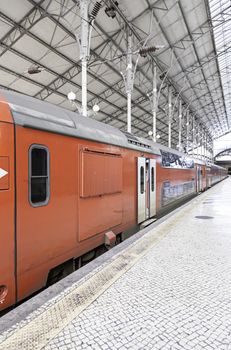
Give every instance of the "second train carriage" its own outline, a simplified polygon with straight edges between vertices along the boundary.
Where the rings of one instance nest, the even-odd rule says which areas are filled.
[[[203,162],[192,159],[179,152],[138,137],[124,133],[114,128],[91,119],[81,117],[72,112],[26,96],[1,90],[0,95],[0,235],[1,242],[0,249],[1,262],[0,267],[0,310],[12,305],[45,286],[50,276],[57,277],[65,270],[71,270],[75,259],[103,244],[107,233],[118,235],[134,228],[146,220],[159,214],[176,203],[203,190],[225,177],[223,170],[215,166],[206,166]]]

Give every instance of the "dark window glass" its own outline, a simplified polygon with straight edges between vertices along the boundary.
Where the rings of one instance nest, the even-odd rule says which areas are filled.
[[[154,192],[154,179],[155,181],[154,176],[154,169],[152,166],[151,171],[151,191]]]
[[[32,171],[31,175],[34,176],[46,176],[47,174],[47,150],[45,149],[33,148],[31,152],[32,153],[31,157],[32,163]]]
[[[140,191],[142,195],[144,192],[144,168],[145,167],[141,166],[140,171]]]
[[[31,202],[34,203],[45,202],[47,197],[47,189],[46,191],[47,183],[47,179],[45,178],[31,178]]]
[[[47,149],[37,146],[33,146],[30,153],[30,199],[31,203],[37,205],[41,204],[46,204],[48,200],[49,194],[49,190],[48,185],[49,181],[48,166],[48,153]]]

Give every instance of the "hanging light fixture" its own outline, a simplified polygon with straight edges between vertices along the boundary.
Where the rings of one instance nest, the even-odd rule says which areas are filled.
[[[111,5],[111,4],[106,7],[105,12],[107,16],[113,19],[116,17],[116,7],[118,7],[119,3],[118,5],[118,1],[114,1],[114,5]]]
[[[40,65],[32,65],[32,66],[28,68],[27,73],[30,74],[37,74],[43,71],[44,70],[45,70],[44,68],[39,66]]]

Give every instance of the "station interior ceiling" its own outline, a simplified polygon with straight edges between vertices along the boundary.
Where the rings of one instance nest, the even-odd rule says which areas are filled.
[[[231,5],[229,0],[104,0],[99,2],[100,7],[92,27],[92,31],[88,64],[88,106],[89,110],[96,104],[100,106],[100,112],[91,117],[125,131],[127,127],[127,100],[125,84],[128,56],[128,36],[132,38],[132,53],[134,80],[132,95],[132,133],[146,138],[152,129],[153,111],[152,99],[154,66],[157,70],[157,90],[158,94],[157,131],[160,143],[168,145],[169,95],[172,95],[172,146],[177,149],[179,128],[179,104],[182,100],[183,144],[186,138],[187,115],[190,130],[197,128],[197,141],[202,143],[203,135],[201,130],[212,140],[228,133],[231,125],[230,84],[230,46],[231,30],[230,23]],[[39,99],[50,102],[71,110],[76,110],[76,105],[81,105],[81,68],[79,39],[81,22],[80,1],[74,0],[7,0],[0,3],[0,84],[2,88],[24,93]],[[89,19],[94,11],[97,1],[89,0]],[[72,90],[76,95],[76,103],[70,103],[66,96]],[[143,48],[150,48],[144,54],[139,54]]]

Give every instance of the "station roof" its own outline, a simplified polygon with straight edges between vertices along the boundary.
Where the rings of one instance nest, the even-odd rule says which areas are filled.
[[[137,63],[132,101],[132,132],[137,136],[148,137],[148,133],[152,128],[152,108],[150,97],[153,87],[153,66],[157,65],[159,97],[159,107],[157,115],[157,130],[162,144],[167,144],[168,134],[167,130],[168,118],[168,91],[170,86],[173,97],[173,115],[172,134],[173,148],[178,146],[178,106],[180,97],[183,102],[183,130],[184,136],[186,131],[186,111],[189,111],[189,120],[191,124],[194,116],[203,129],[213,138],[223,135],[229,131],[231,123],[229,51],[230,31],[229,27],[230,1],[226,0],[103,0],[92,31],[91,48],[88,73],[88,105],[90,109],[95,104],[100,105],[100,112],[94,118],[126,131],[127,107],[125,83],[122,75],[126,74],[127,62],[127,33],[132,33],[133,64]],[[79,0],[6,0],[0,4],[0,87],[24,93],[75,111],[76,106],[68,101],[67,95],[71,90],[77,94],[77,102],[81,100],[81,67],[79,46],[77,42],[80,32],[80,18]],[[139,56],[137,52],[144,45],[150,47],[163,47],[155,52],[150,52],[144,57]],[[36,75],[27,73],[32,68],[42,71]],[[94,7],[96,0],[90,0],[89,13]]]

